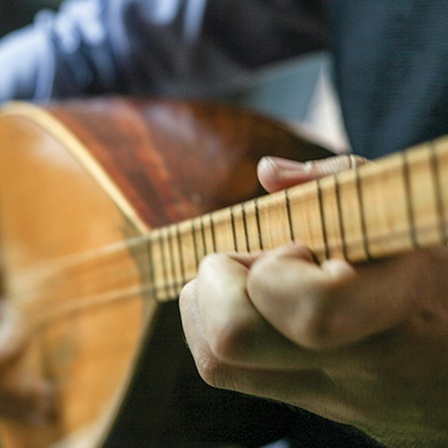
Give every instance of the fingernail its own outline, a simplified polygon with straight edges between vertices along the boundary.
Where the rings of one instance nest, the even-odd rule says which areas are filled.
[[[304,163],[289,159],[286,159],[273,156],[269,156],[265,158],[267,158],[269,163],[276,168],[283,171],[284,170],[288,171],[291,170],[297,171],[299,170],[304,171],[308,171],[310,167],[308,163]]]
[[[333,277],[338,278],[343,276],[345,277],[353,274],[353,269],[351,265],[347,261],[339,259],[331,259],[322,263],[321,268]]]
[[[258,172],[263,172],[270,171],[273,169],[277,169],[276,165],[270,156],[264,156],[259,160],[258,165]]]

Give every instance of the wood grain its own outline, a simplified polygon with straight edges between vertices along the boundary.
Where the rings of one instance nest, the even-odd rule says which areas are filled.
[[[47,110],[26,104],[10,105],[0,117],[0,185],[2,272],[5,282],[4,298],[25,316],[29,335],[24,353],[20,358],[15,387],[19,390],[22,378],[33,378],[51,385],[55,390],[54,420],[38,423],[2,421],[3,441],[6,447],[47,447],[57,443],[71,447],[113,446],[116,440],[126,440],[126,446],[139,445],[143,436],[146,446],[199,446],[202,442],[263,443],[284,433],[291,422],[291,413],[278,405],[207,388],[198,378],[182,337],[176,307],[156,305],[141,288],[150,274],[147,253],[128,244],[129,239],[141,236],[152,229],[244,200],[260,193],[254,167],[262,155],[269,154],[306,159],[327,154],[324,150],[295,136],[277,123],[247,111],[210,104],[135,100],[116,98],[53,104]],[[105,257],[113,245],[120,245],[125,248]]]

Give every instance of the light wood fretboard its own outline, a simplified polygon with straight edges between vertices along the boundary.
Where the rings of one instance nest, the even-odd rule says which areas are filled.
[[[301,240],[307,244],[320,262],[329,258],[344,258],[352,262],[388,257],[406,251],[442,244],[447,241],[448,199],[448,138],[443,138],[384,158],[355,169],[232,206],[197,218],[152,231],[143,243],[149,259],[147,276],[151,281],[154,298],[160,301],[177,297],[183,285],[195,275],[201,259],[209,253],[230,252],[247,253],[274,248],[292,241]]]

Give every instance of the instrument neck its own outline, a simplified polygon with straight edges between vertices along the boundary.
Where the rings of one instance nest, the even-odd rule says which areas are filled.
[[[224,252],[249,253],[262,250],[268,250],[292,241],[302,240],[313,251],[317,260],[321,262],[330,258],[344,258],[351,262],[357,262],[391,256],[406,251],[437,245],[447,241],[448,177],[441,174],[448,169],[448,139],[441,139],[351,170],[248,201],[177,224],[154,230],[142,244],[148,255],[147,274],[150,281],[154,298],[161,301],[177,297],[183,285],[195,276],[201,260],[206,254]]]

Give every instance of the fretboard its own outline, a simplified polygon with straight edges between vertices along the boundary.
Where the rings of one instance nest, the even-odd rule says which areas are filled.
[[[448,199],[448,138],[443,138],[353,169],[242,203],[190,220],[152,231],[144,241],[149,261],[147,274],[154,298],[160,301],[176,298],[184,284],[195,276],[200,262],[204,256],[211,253],[230,252],[248,253],[271,249],[289,242],[300,240],[306,243],[319,261],[331,258],[344,258],[352,262],[356,262],[387,257],[407,251],[443,244],[447,241]]]

